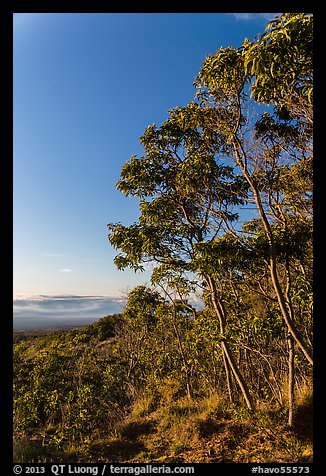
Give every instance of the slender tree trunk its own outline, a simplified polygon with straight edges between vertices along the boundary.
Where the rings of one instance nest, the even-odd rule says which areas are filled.
[[[229,365],[224,351],[222,351],[222,353],[224,364],[226,376],[227,385],[230,403],[233,403],[233,389],[232,382],[231,378]]]
[[[229,348],[227,343],[224,341],[222,341],[221,345],[224,352],[232,370],[234,376],[240,388],[244,398],[247,406],[250,411],[254,411],[254,405],[247,386],[243,377],[238,368],[231,352]]]
[[[226,373],[228,372],[227,362],[228,363],[234,376],[234,377],[240,388],[244,398],[247,406],[250,411],[254,411],[254,405],[247,386],[243,377],[234,359],[230,349],[225,339],[222,339],[221,344],[222,351],[225,358],[224,363],[225,361]],[[210,290],[213,307],[219,320],[220,334],[224,337],[225,316],[224,312],[223,307],[217,298],[216,287],[214,279],[210,277],[206,279]]]
[[[191,380],[189,377],[189,367],[184,351],[180,334],[178,329],[177,318],[177,312],[174,299],[162,285],[160,286],[164,293],[169,298],[171,302],[173,307],[172,322],[173,327],[177,340],[179,353],[181,357],[184,369],[185,369],[185,375],[187,394],[188,398],[192,398],[192,393]]]
[[[283,293],[281,287],[278,277],[276,266],[275,252],[272,253],[270,260],[270,267],[272,280],[277,296],[281,311],[284,319],[287,325],[288,329],[296,343],[303,353],[310,364],[313,365],[313,358],[312,354],[310,350],[304,341],[304,339],[300,332],[297,330],[293,320],[291,318],[289,312],[287,308],[286,301]]]
[[[183,365],[185,369],[185,374],[187,393],[188,397],[191,398],[192,394],[189,376],[189,366],[187,362],[187,360],[185,356],[181,339],[176,320],[177,320],[177,314],[174,302],[173,303],[173,318],[172,322],[176,337],[177,337],[178,346]]]
[[[261,198],[258,190],[248,172],[246,164],[242,159],[238,147],[240,147],[237,138],[234,144],[234,149],[237,160],[237,162],[253,192],[256,205],[264,227],[269,244],[270,254],[270,272],[272,281],[276,294],[282,315],[290,333],[310,364],[313,365],[313,358],[312,353],[306,344],[302,335],[296,328],[295,324],[292,319],[288,310],[286,300],[279,281],[276,263],[276,255],[273,234],[271,227],[262,204]]]
[[[259,355],[261,359],[265,361],[267,363],[270,374],[272,377],[274,381],[275,385],[275,387],[269,382],[270,378],[265,376],[265,378],[274,396],[281,406],[283,405],[282,394],[281,390],[276,377],[272,366],[268,358],[262,353],[258,350],[257,349],[253,349],[243,344],[241,345],[244,347],[244,351],[250,350],[248,351],[253,352],[254,352]]]
[[[294,368],[294,340],[290,332],[287,337],[289,354],[288,355],[288,408],[289,406],[288,413],[288,424],[291,428],[293,425],[294,403],[294,387],[295,381],[294,377],[295,373]]]

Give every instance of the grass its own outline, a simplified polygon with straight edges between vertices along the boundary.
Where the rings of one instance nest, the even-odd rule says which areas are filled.
[[[295,427],[291,429],[284,425],[284,417],[277,408],[259,410],[256,415],[249,415],[243,407],[234,405],[231,409],[224,397],[214,394],[209,397],[199,400],[194,400],[184,397],[174,400],[167,398],[161,401],[160,405],[153,409],[152,400],[145,396],[134,407],[133,411],[122,425],[120,431],[121,436],[130,443],[131,449],[135,443],[143,445],[141,451],[137,453],[129,454],[128,462],[215,462],[219,461],[234,462],[290,462],[295,463],[312,461],[312,443],[306,432]],[[311,415],[306,421],[306,426],[311,426]],[[301,400],[307,405],[307,397]],[[297,411],[301,412],[299,404]]]
[[[116,426],[115,430],[84,445],[68,445],[61,453],[47,447],[42,447],[41,442],[23,439],[15,443],[15,462],[121,462],[137,463],[160,462],[186,463],[205,462],[249,462],[270,462],[297,463],[312,462],[312,393],[309,385],[302,385],[297,392],[295,423],[293,429],[284,424],[284,413],[277,406],[273,407],[266,403],[257,409],[255,415],[250,415],[242,405],[230,405],[222,395],[213,394],[206,398],[196,400],[178,395],[177,389],[172,390],[170,386],[161,389],[159,397],[153,393],[143,394],[136,400],[129,413]]]

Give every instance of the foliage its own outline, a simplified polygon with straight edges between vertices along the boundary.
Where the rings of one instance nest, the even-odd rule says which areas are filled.
[[[312,94],[313,90],[312,83],[313,20],[311,14],[297,13],[286,13],[274,19],[267,27],[265,32],[258,41],[251,44],[245,41],[243,50],[244,66],[246,73],[254,77],[252,88],[253,96],[259,101],[267,103],[272,102],[278,106],[282,105],[287,96],[294,91],[307,98],[308,102],[312,104]]]

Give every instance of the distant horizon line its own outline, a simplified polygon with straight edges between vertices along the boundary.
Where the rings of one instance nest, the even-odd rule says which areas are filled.
[[[122,291],[120,295],[112,294],[81,294],[73,293],[69,294],[59,293],[49,293],[51,294],[43,293],[13,293],[13,298],[20,298],[24,299],[33,298],[104,298],[121,299],[125,299]]]
[[[43,316],[45,317],[38,316],[33,317],[14,317],[12,321],[12,326],[13,332],[37,331],[48,330],[58,330],[62,329],[64,330],[78,327],[82,327],[86,325],[92,324],[107,316],[95,317],[82,317],[78,316],[74,317],[70,316],[64,317],[60,316],[56,317]],[[107,315],[118,314],[116,313],[112,313]]]

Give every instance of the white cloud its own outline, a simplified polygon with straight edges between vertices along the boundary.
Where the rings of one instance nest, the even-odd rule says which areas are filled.
[[[28,295],[20,294],[14,296],[13,303],[14,326],[17,319],[21,322],[22,319],[27,322],[31,319],[37,319],[42,320],[45,324],[48,319],[69,318],[73,317],[77,319],[92,318],[96,320],[107,314],[122,312],[125,304],[125,298],[121,297],[78,295]]]
[[[69,268],[62,268],[58,271],[65,273],[69,273],[73,272],[73,270]]]
[[[275,18],[275,16],[279,15],[279,13],[232,13],[232,14],[238,22],[239,21],[248,21],[259,20],[263,20],[268,22]]]

